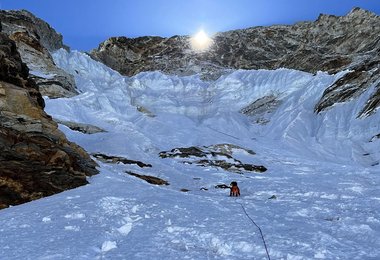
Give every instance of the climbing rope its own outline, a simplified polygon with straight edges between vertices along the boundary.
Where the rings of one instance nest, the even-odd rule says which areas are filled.
[[[245,208],[242,203],[237,202],[235,203],[240,204],[244,212],[247,217],[258,229],[261,235],[262,240],[265,248],[268,260],[270,260],[270,257],[266,243],[261,229],[255,222],[248,214]]]

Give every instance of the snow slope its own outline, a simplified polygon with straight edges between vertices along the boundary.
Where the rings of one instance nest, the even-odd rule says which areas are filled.
[[[53,54],[57,66],[74,75],[81,95],[71,98],[46,100],[46,111],[57,119],[91,124],[103,128],[108,132],[88,135],[73,131],[60,124],[60,128],[70,140],[77,142],[89,152],[120,156],[152,164],[152,168],[140,168],[136,165],[110,164],[99,162],[101,174],[90,178],[90,185],[5,210],[0,211],[0,259],[266,259],[266,253],[259,231],[244,213],[243,206],[251,218],[261,227],[272,259],[380,259],[380,215],[379,166],[370,166],[379,162],[379,141],[369,142],[371,137],[380,133],[380,112],[367,119],[356,119],[356,115],[372,89],[357,100],[339,105],[319,115],[314,114],[313,109],[325,89],[343,74],[331,75],[321,72],[315,75],[287,69],[231,72],[212,82],[201,81],[197,76],[183,77],[168,76],[157,72],[143,73],[131,78],[124,77],[80,52],[60,50]],[[246,163],[264,165],[269,170],[262,174],[247,172],[243,174],[232,173],[216,168],[184,164],[180,160],[158,157],[159,152],[179,147],[207,146],[216,144],[234,144],[254,151],[257,155],[251,155],[241,150],[234,150],[234,157]],[[271,120],[265,125],[254,124],[249,116],[242,115],[239,110],[257,99],[273,94],[281,101],[279,107],[267,117]],[[125,171],[160,177],[168,181],[169,186],[155,186],[129,175]],[[235,179],[239,184],[242,196],[238,198],[229,198],[227,190],[213,188],[218,184],[228,184]],[[274,194],[278,199],[269,199]]]

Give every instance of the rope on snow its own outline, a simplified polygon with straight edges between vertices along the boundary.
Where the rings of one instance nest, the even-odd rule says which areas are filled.
[[[245,214],[250,221],[257,227],[259,231],[265,248],[268,260],[272,259],[270,257],[266,243],[261,229],[255,222],[248,214],[245,208],[242,203],[236,202],[236,203],[240,204]]]

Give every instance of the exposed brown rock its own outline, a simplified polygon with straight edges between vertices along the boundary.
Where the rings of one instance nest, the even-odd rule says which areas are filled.
[[[168,185],[170,184],[166,181],[160,178],[152,176],[147,175],[143,175],[127,171],[126,173],[130,175],[141,179],[146,181],[147,182],[151,184],[158,185]]]
[[[0,20],[2,24],[2,32],[8,35],[18,30],[14,28],[21,28],[30,32],[33,32],[33,34],[38,35],[39,41],[48,51],[53,51],[62,48],[68,49],[68,47],[63,44],[63,39],[62,35],[56,32],[49,24],[42,20],[38,18],[31,13],[26,10],[15,11],[13,10],[6,11],[4,10],[0,10]]]
[[[147,164],[140,161],[132,160],[123,157],[117,156],[111,156],[99,153],[92,154],[92,156],[93,156],[99,160],[106,163],[113,163],[118,164],[116,163],[131,164],[135,164],[139,166],[141,168],[148,167],[152,167],[152,165],[151,164]]]
[[[16,42],[22,42],[31,47],[35,50],[39,52],[44,53],[45,51],[44,47],[41,44],[37,38],[30,35],[29,34],[27,31],[17,31],[11,34],[10,35],[10,39],[11,39]]]
[[[2,24],[3,32],[16,42],[17,48],[21,56],[23,63],[24,61],[32,72],[32,77],[40,88],[41,93],[52,98],[65,97],[71,97],[78,93],[75,88],[75,84],[73,76],[60,69],[55,65],[52,57],[49,51],[54,51],[60,48],[68,48],[62,42],[62,35],[59,34],[48,24],[27,11],[8,11],[0,10],[0,20]]]
[[[368,61],[368,60],[353,67],[351,71],[346,74],[325,90],[322,97],[315,107],[315,111],[318,112],[322,111],[330,107],[336,103],[346,102],[347,101],[352,100],[360,95],[371,87],[374,83],[380,79],[380,57],[375,57]],[[368,101],[366,105],[359,114],[358,117],[368,116],[374,112],[380,104],[380,84],[377,84],[377,90]]]
[[[28,67],[22,62],[15,43],[4,34],[0,32],[0,157],[0,208],[19,204],[83,185],[87,183],[86,177],[97,173],[96,165],[82,148],[68,141],[58,129],[57,124],[43,111],[44,103],[41,95],[35,82],[28,77]]]

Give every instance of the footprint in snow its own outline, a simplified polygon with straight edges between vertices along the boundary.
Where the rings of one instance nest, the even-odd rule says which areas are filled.
[[[65,226],[64,229],[70,231],[76,231],[76,232],[80,231],[80,227],[76,226]]]

